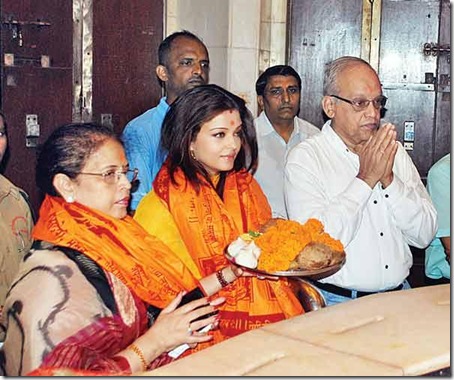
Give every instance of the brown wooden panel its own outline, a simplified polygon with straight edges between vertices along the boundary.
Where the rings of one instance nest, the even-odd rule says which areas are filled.
[[[26,148],[25,143],[25,124],[27,114],[37,114],[41,134],[38,140],[39,144],[43,143],[53,130],[57,126],[71,121],[71,108],[72,78],[70,69],[43,69],[26,66],[22,68],[5,68],[4,76],[9,82],[16,81],[14,86],[6,86],[4,92],[5,96],[3,106],[8,122],[8,140],[10,153],[6,168],[5,175],[29,194],[35,208],[38,209],[40,201],[39,194],[35,184],[35,171],[37,148]]]
[[[404,128],[405,122],[413,121],[415,126],[415,132],[414,149],[407,151],[412,159],[419,172],[421,177],[425,178],[432,162],[432,156],[434,148],[433,142],[434,122],[434,103],[435,93],[432,91],[417,91],[407,90],[399,88],[395,89],[390,89],[385,87],[383,91],[388,98],[385,115],[381,122],[391,122],[396,126],[397,132],[397,138],[402,144],[404,141]]]
[[[290,22],[288,57],[289,64],[300,74],[302,81],[301,104],[299,116],[321,128],[324,122],[321,104],[323,84],[323,71],[325,63],[343,55],[349,55],[360,56],[361,48],[361,28],[362,0],[326,0],[322,1],[304,0],[290,0],[289,18]]]
[[[10,153],[5,172],[7,176],[30,194],[34,206],[37,210],[41,201],[34,180],[37,148],[25,148],[25,114],[37,114],[42,134],[37,142],[42,143],[57,126],[71,121],[73,103],[73,27],[72,0],[3,0],[1,6],[2,32],[1,38],[2,52],[15,54],[16,58],[14,67],[4,67],[2,58],[2,106],[9,123],[9,139]],[[97,0],[92,3],[93,21],[93,121],[99,121],[101,113],[111,113],[116,131],[121,132],[125,124],[131,119],[157,103],[161,95],[161,90],[154,73],[157,62],[157,48],[163,36],[163,0]],[[40,58],[43,54],[51,57],[51,68],[40,67]],[[20,25],[22,38],[20,38],[11,21],[23,21],[28,25]],[[42,23],[45,25],[33,25],[29,23]]]
[[[157,104],[161,95],[161,90],[155,74],[155,68],[158,62],[157,55],[158,46],[163,36],[163,0],[95,0],[93,4],[93,119],[99,121],[102,113],[112,114],[114,127],[117,132],[121,132],[128,121]]]
[[[2,52],[15,54],[15,65],[11,67],[2,67],[2,107],[8,122],[8,132],[9,152],[5,175],[29,194],[36,212],[41,200],[35,184],[35,172],[37,148],[26,148],[25,143],[25,122],[27,114],[37,114],[41,132],[38,143],[42,143],[58,125],[71,121],[72,111],[72,0],[3,0],[1,9],[2,31]],[[11,21],[25,22],[21,27],[22,41],[14,32]],[[42,68],[40,64],[40,55],[49,55],[51,60],[51,68]],[[51,24],[41,26],[29,24],[31,22],[39,22]]]
[[[22,37],[22,46],[20,46],[20,38],[13,38],[12,24],[2,24],[2,48],[4,53],[13,53],[18,56],[33,57],[38,58],[42,55],[50,55],[52,62],[52,66],[59,67],[72,67],[72,0],[23,0],[19,1],[15,0],[2,0],[2,13],[1,18],[3,23],[13,20],[17,20],[27,22],[39,22],[51,25],[49,26],[43,25],[43,26],[28,24],[20,26]]]
[[[437,57],[424,55],[422,49],[425,42],[438,40],[440,5],[438,1],[415,0],[403,2],[392,0],[383,0],[380,39],[380,53],[379,74],[383,87],[383,92],[389,99],[386,106],[387,110],[384,120],[391,122],[396,125],[400,142],[404,142],[404,126],[406,121],[414,121],[415,130],[414,149],[408,151],[420,174],[424,179],[433,162],[435,119],[435,89],[422,85],[425,81],[426,73],[431,73],[435,78],[437,65]]]

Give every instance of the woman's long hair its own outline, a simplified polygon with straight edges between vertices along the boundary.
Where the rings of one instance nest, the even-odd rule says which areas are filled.
[[[169,175],[173,184],[177,185],[174,175],[177,168],[181,168],[189,182],[198,190],[202,182],[197,174],[201,174],[211,184],[210,176],[199,162],[192,158],[190,151],[191,142],[195,140],[203,125],[225,111],[238,110],[242,122],[241,139],[241,148],[234,162],[233,171],[239,171],[243,169],[254,173],[257,167],[258,151],[256,134],[252,115],[246,106],[244,100],[219,86],[212,84],[195,87],[184,92],[171,106],[164,120],[161,139],[161,148],[168,152]],[[225,177],[226,173],[221,173],[221,181]]]

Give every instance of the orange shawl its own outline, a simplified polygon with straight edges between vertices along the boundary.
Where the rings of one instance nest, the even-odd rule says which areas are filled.
[[[242,233],[257,229],[271,218],[271,210],[267,200],[259,185],[248,172],[231,173],[226,177],[223,201],[210,184],[204,183],[198,195],[181,170],[177,170],[175,178],[179,186],[175,186],[170,180],[167,165],[164,164],[154,182],[154,191],[164,201],[173,217],[186,246],[202,276],[207,276],[229,264],[224,254],[225,247]],[[214,342],[224,339],[266,324],[303,313],[302,307],[285,279],[274,281],[259,280],[254,277],[241,277],[219,292],[220,296],[226,297],[227,301],[221,307],[221,323],[220,330],[214,332]]]
[[[197,281],[178,257],[165,245],[157,238],[148,234],[140,225],[129,216],[120,220],[77,203],[66,203],[62,198],[46,195],[41,207],[38,221],[33,231],[33,237],[38,240],[42,240],[58,245],[72,248],[87,255],[107,271],[114,274],[143,300],[148,303],[161,308],[165,307],[176,295],[180,291],[184,289],[191,290],[199,285]]]

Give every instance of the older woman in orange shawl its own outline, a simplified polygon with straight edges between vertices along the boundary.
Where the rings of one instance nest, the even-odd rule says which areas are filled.
[[[215,275],[195,278],[185,263],[157,238],[150,235],[126,213],[132,183],[138,172],[129,168],[121,142],[109,128],[92,124],[69,124],[54,131],[44,145],[38,158],[37,175],[38,186],[46,194],[33,235],[35,242],[33,248],[26,256],[8,293],[0,326],[6,333],[0,357],[0,367],[7,376],[44,373],[49,368],[66,368],[115,375],[129,374],[158,366],[173,359],[167,354],[184,343],[193,346],[213,339],[208,333],[196,331],[207,326],[216,327],[218,316],[206,316],[214,312],[217,304],[224,302],[222,298],[210,299],[206,297],[221,288]],[[180,302],[190,294],[197,299],[179,307]],[[233,275],[230,266],[220,271],[223,276]]]
[[[168,153],[167,159],[154,182],[154,188],[139,204],[134,217],[149,232],[160,237],[185,263],[195,278],[200,278],[228,264],[223,250],[242,233],[257,229],[271,218],[271,210],[266,198],[260,187],[250,173],[257,165],[257,147],[252,118],[242,99],[215,85],[205,85],[186,91],[171,107],[164,121],[161,144]],[[227,299],[220,309],[220,329],[214,332],[214,339],[210,344],[258,327],[303,313],[301,305],[285,279],[260,279],[254,276],[242,276],[223,288],[219,293]]]

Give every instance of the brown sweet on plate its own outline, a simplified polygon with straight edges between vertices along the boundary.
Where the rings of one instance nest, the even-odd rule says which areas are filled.
[[[280,221],[279,223],[281,223],[281,221],[285,221],[285,219],[281,218],[270,218],[266,223],[259,228],[259,232],[261,233],[265,233],[266,231],[272,227],[276,226],[277,222]]]
[[[331,249],[327,244],[312,242],[305,246],[305,247],[295,258],[289,265],[289,270],[314,270],[328,267],[339,264],[345,259],[345,252]]]

